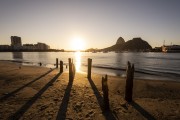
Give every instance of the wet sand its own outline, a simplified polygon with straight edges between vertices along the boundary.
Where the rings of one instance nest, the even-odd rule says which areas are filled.
[[[109,95],[110,105],[110,111],[104,111],[101,84],[101,79],[102,75],[94,74],[92,75],[92,79],[87,79],[87,78],[85,73],[76,73],[75,78],[73,82],[69,82],[68,72],[65,72],[59,75],[59,69],[51,69],[43,67],[31,66],[22,66],[19,68],[20,64],[16,63],[1,61],[0,64],[0,119],[14,119],[31,120],[29,119],[38,120],[52,120],[56,119],[83,120],[103,120],[107,119],[111,120],[116,119],[127,120],[131,119],[138,120],[152,119],[165,120],[180,120],[180,82],[167,81],[151,80],[134,80],[133,97],[133,103],[127,103],[124,99],[125,78],[116,77],[112,76],[108,76]]]

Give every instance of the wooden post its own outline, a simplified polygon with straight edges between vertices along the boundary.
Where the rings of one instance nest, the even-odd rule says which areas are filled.
[[[92,59],[88,58],[88,71],[87,78],[91,79],[91,71],[92,63]]]
[[[64,72],[63,71],[63,61],[60,61],[60,73]]]
[[[76,73],[75,68],[74,62],[73,64],[72,62],[72,66],[73,76],[73,80],[75,76],[75,71]]]
[[[126,75],[126,79],[125,94],[125,100],[128,102],[132,102],[133,87],[134,72],[134,64],[130,65],[132,64],[128,61],[127,66]]]
[[[105,79],[103,76],[102,79],[102,88],[103,94],[104,108],[105,110],[109,110],[109,102],[108,89],[107,79],[108,79],[106,74]]]
[[[56,68],[58,68],[58,58],[56,58]]]
[[[72,81],[73,77],[72,74],[72,67],[71,58],[68,59],[69,63],[69,81]]]

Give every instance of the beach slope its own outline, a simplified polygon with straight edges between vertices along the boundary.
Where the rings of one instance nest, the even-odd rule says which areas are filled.
[[[102,75],[97,74],[93,74],[91,79],[87,79],[86,74],[84,73],[76,73],[74,81],[69,81],[68,71],[61,74],[59,73],[59,69],[53,69],[41,67],[33,66],[21,66],[20,63],[15,63],[11,62],[1,61],[0,64],[0,119],[6,120],[4,119],[43,120],[51,119],[53,120],[58,119],[81,120],[87,119],[88,120],[104,120],[108,119],[111,120],[116,119],[127,120],[131,119],[138,120],[152,119],[165,120],[180,120],[180,82],[167,81],[151,80],[134,80],[133,97],[133,103],[128,103],[124,100],[125,78],[116,77],[112,76],[108,76],[109,98],[110,107],[110,111],[105,111],[104,109],[101,84]]]

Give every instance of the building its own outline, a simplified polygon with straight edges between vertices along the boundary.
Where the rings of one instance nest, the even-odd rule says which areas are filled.
[[[0,45],[0,51],[6,51],[11,49],[11,46],[7,45]]]
[[[162,52],[162,47],[156,47],[151,50],[153,52]]]
[[[15,36],[11,36],[11,45],[14,50],[20,50],[22,47],[21,37]]]
[[[22,49],[25,50],[36,50],[36,48],[34,44],[23,44],[23,45]]]
[[[37,42],[39,43],[35,44],[37,50],[46,50],[50,49],[50,46],[44,43]]]
[[[163,45],[162,48],[162,52],[176,52],[180,53],[180,45],[171,45],[167,46]]]
[[[33,51],[40,50],[40,51],[49,50],[50,49],[49,45],[48,45],[44,43],[39,43],[39,42],[36,44],[23,44],[22,49],[23,50],[29,51]]]
[[[39,42],[36,44],[23,44],[22,49],[23,50],[31,50],[29,51],[33,50],[31,51],[37,50],[41,50],[41,51],[50,49],[50,48],[47,44],[43,43],[39,43]]]

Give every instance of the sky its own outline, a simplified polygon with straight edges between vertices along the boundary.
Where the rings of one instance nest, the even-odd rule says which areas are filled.
[[[69,50],[78,48],[78,46],[84,46],[80,49],[95,48],[103,48],[108,47],[116,43],[116,42],[119,37],[123,37],[126,41],[130,40],[135,37],[140,37],[144,40],[148,42],[152,47],[158,46],[162,46],[165,39],[165,44],[176,44],[180,45],[180,0],[0,0],[0,44],[10,44],[10,36],[21,36],[23,44],[29,43],[35,44],[38,42],[42,42],[47,44],[51,46],[51,48]]]

